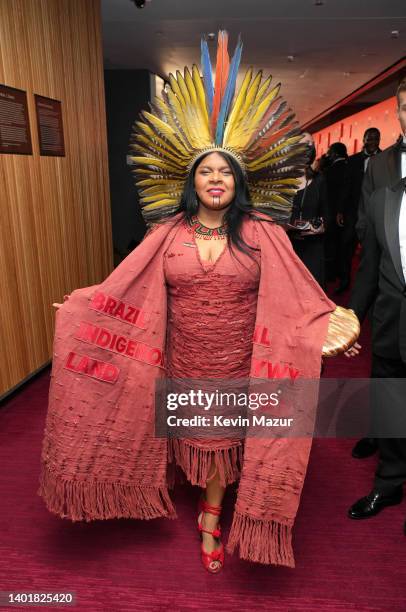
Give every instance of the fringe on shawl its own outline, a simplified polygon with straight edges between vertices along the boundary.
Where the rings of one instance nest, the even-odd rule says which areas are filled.
[[[221,486],[226,486],[236,481],[240,476],[241,467],[243,455],[243,448],[242,444],[235,445],[222,449],[212,449],[199,447],[183,439],[172,439],[170,442],[173,457],[175,458],[176,464],[180,466],[184,472],[188,481],[193,485],[205,488],[207,481],[210,477],[212,469],[212,461],[214,460],[220,479]]]
[[[292,527],[283,524],[273,520],[269,521],[264,521],[251,518],[248,516],[235,511],[227,546],[227,550],[231,555],[237,546],[239,547],[240,558],[247,560],[264,564],[268,564],[281,565],[293,568],[295,567],[295,563],[292,545]]]
[[[101,519],[125,518],[144,519],[150,519],[162,517],[171,518],[176,518],[176,513],[166,487],[143,487],[112,482],[68,480],[53,473],[43,466],[40,479],[40,487],[38,493],[44,500],[49,511],[63,518],[67,518],[73,521],[89,521]]]

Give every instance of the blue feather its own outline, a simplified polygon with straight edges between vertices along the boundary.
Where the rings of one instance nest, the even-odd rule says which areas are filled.
[[[217,145],[222,145],[226,121],[229,113],[232,101],[234,96],[239,67],[241,59],[243,45],[241,39],[239,39],[231,62],[227,84],[222,101],[217,124],[216,128],[215,143]]]
[[[213,78],[212,71],[212,66],[208,47],[206,39],[201,39],[201,64],[206,95],[209,116],[211,115],[213,106],[214,90]]]

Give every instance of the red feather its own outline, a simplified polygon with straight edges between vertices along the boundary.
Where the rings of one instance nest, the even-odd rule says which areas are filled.
[[[228,33],[225,31],[219,31],[218,38],[218,43],[216,65],[215,83],[214,87],[215,91],[213,102],[213,107],[211,121],[212,134],[215,135],[217,122],[221,105],[221,103],[225,90],[228,78],[230,61],[229,62],[228,47]]]

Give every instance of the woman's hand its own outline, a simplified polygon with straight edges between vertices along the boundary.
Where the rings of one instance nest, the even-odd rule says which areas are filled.
[[[344,354],[345,356],[349,358],[354,357],[358,355],[362,347],[361,346],[359,343],[355,342],[353,346],[348,349]]]
[[[53,303],[52,306],[58,310],[63,304],[59,303]],[[64,295],[64,302],[65,302],[69,299],[70,295]]]

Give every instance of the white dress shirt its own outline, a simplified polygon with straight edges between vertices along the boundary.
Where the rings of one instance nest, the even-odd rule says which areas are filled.
[[[366,173],[371,156],[372,157],[376,155],[380,151],[379,149],[372,154],[367,154],[364,147],[363,151],[365,155],[364,164],[364,173]]]
[[[406,191],[404,191],[402,199],[400,212],[399,219],[399,237],[401,260],[404,278],[406,282]],[[401,162],[402,178],[406,177],[406,152],[401,152]],[[405,145],[406,143],[406,137],[403,138]]]

